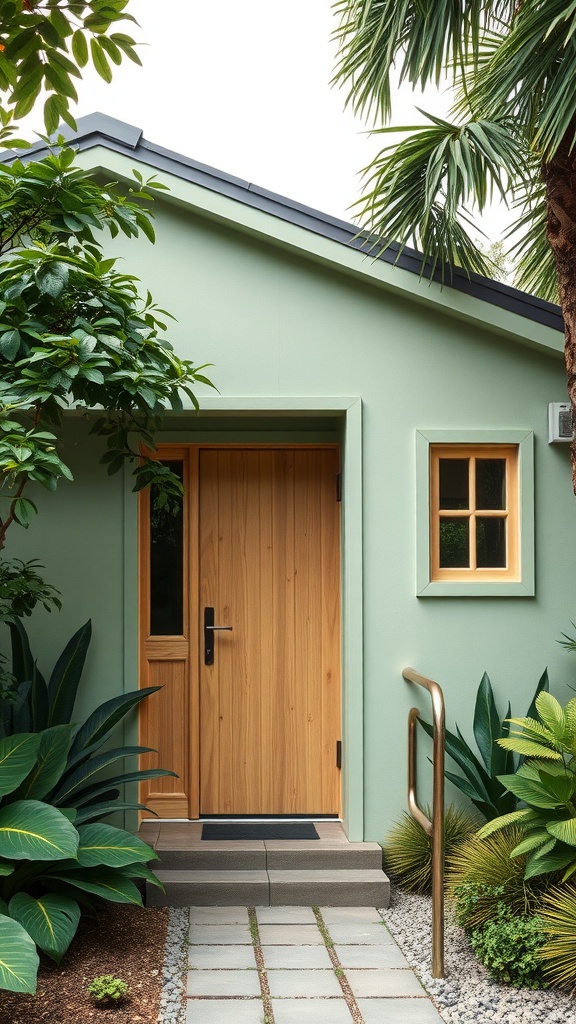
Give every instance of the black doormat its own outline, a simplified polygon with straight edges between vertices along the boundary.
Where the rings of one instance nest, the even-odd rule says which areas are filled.
[[[285,840],[318,840],[319,836],[313,823],[306,821],[301,822],[285,822],[281,823],[271,822],[247,823],[204,823],[202,830],[202,840],[272,840],[276,839]]]

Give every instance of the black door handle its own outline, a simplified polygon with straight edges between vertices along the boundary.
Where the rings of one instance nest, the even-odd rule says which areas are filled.
[[[214,662],[214,631],[232,631],[233,626],[223,626],[214,624],[214,607],[205,607],[204,612],[204,659],[205,665],[212,665]]]

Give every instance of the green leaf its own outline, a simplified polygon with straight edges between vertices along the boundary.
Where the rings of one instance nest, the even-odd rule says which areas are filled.
[[[68,282],[69,273],[68,268],[64,263],[52,260],[41,265],[36,273],[36,280],[41,294],[46,294],[56,299],[60,297]]]
[[[136,886],[121,873],[110,868],[94,868],[81,871],[71,871],[66,874],[51,874],[50,877],[64,882],[68,885],[100,897],[110,902],[142,905],[142,899]]]
[[[19,497],[14,500],[12,504],[12,512],[16,521],[25,528],[28,528],[34,516],[37,512],[37,506],[30,500],[23,497]]]
[[[34,942],[24,928],[16,921],[4,916],[0,916],[0,988],[10,991],[32,994],[36,992],[36,980],[39,963],[39,959]]]
[[[19,330],[14,329],[3,332],[0,336],[0,353],[4,358],[10,362],[14,360],[19,351],[21,343],[21,336]]]
[[[552,795],[541,785],[529,779],[524,778],[517,773],[514,775],[498,776],[500,782],[519,799],[533,806],[546,809],[553,809],[564,801]]]
[[[68,753],[72,740],[72,735],[75,727],[71,725],[60,725],[47,729],[41,733],[36,763],[32,771],[19,788],[18,797],[23,798],[40,800],[48,794],[60,779],[66,767]]]
[[[485,672],[478,688],[475,707],[473,726],[475,740],[489,775],[495,774],[492,767],[496,751],[495,742],[501,735],[501,722],[496,707],[489,677]]]
[[[20,800],[0,809],[0,856],[10,859],[25,860],[53,861],[69,857],[75,857],[78,844],[78,835],[73,826],[56,807],[34,800]]]
[[[12,793],[28,775],[35,763],[40,740],[38,735],[24,733],[6,737],[0,741],[0,796]]]
[[[72,717],[77,691],[80,681],[91,637],[91,620],[88,620],[73,636],[67,644],[59,658],[51,675],[48,686],[48,691],[50,707],[48,721],[48,725],[68,724]]]
[[[91,38],[90,43],[90,49],[93,63],[96,70],[102,79],[108,83],[112,82],[112,72],[106,56],[102,48],[99,43],[95,38]]]
[[[76,932],[80,918],[80,909],[77,903],[68,897],[52,893],[48,893],[36,899],[24,892],[19,892],[10,900],[9,907],[10,916],[21,924],[39,948],[49,955],[58,964],[70,945]]]
[[[73,756],[106,736],[115,725],[135,706],[151,694],[158,691],[161,687],[147,687],[115,697],[96,708],[76,734],[70,752],[71,756]]]
[[[529,739],[525,739],[521,737],[515,736],[498,740],[498,743],[502,748],[510,750],[525,756],[543,758],[560,761],[562,760],[562,756],[559,752]]]
[[[85,867],[89,867],[103,865],[118,868],[137,862],[145,863],[157,857],[153,850],[145,843],[137,837],[126,831],[107,824],[94,823],[82,826],[78,829],[80,840],[77,854],[79,863]]]
[[[532,808],[523,808],[498,817],[488,822],[480,828],[477,834],[482,839],[486,838],[494,832],[506,827],[517,824],[521,827],[526,824],[539,819],[539,815]]]
[[[74,59],[78,65],[79,69],[85,67],[88,62],[88,46],[85,35],[81,30],[78,30],[73,33],[71,44],[72,52]]]
[[[547,825],[547,831],[554,837],[571,846],[576,846],[576,818],[573,817],[561,822],[551,823]]]

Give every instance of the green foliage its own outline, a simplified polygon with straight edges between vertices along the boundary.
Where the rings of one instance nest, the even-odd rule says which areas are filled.
[[[60,806],[46,788],[59,788],[68,768],[68,757],[73,737],[73,727],[60,725],[35,734],[17,734],[0,739],[0,938],[2,942],[0,985],[13,991],[34,992],[37,964],[36,945],[58,964],[73,939],[80,917],[80,903],[86,902],[86,892],[113,902],[141,903],[140,894],[130,877],[153,877],[146,864],[156,856],[148,845],[124,830],[100,823],[82,824],[72,801]],[[44,799],[36,799],[26,795],[38,791]],[[54,742],[56,732],[60,742]]]
[[[449,771],[445,772],[446,777],[469,798],[482,815],[488,819],[513,812],[516,807],[516,797],[499,779],[500,775],[515,772],[515,762],[511,750],[498,745],[501,739],[508,737],[511,710],[509,705],[506,717],[502,720],[496,706],[490,679],[485,672],[479,685],[476,697],[473,724],[474,735],[480,758],[475,753],[456,725],[456,734],[446,730],[446,751],[464,773],[459,775]],[[539,693],[549,689],[548,675],[546,670],[539,681],[527,715],[534,713],[535,701]],[[431,737],[433,732],[431,725],[419,719],[421,725]]]
[[[537,720],[532,718],[510,719],[511,729],[509,737],[497,740],[500,746],[525,756],[527,760],[520,766],[515,774],[500,776],[500,780],[507,789],[527,806],[491,821],[480,830],[479,837],[486,837],[494,831],[515,823],[523,831],[523,839],[512,852],[511,857],[527,854],[525,877],[529,878],[543,873],[564,870],[563,880],[568,879],[576,870],[576,697],[563,708],[551,694],[542,691],[536,699]]]
[[[453,851],[447,860],[446,889],[448,896],[453,899],[456,916],[460,924],[468,930],[480,926],[496,916],[498,904],[506,905],[514,916],[528,916],[534,913],[540,906],[542,892],[547,880],[541,878],[528,881],[524,878],[526,858],[522,855],[511,859],[511,854],[523,837],[519,828],[509,827],[482,840],[476,835],[470,836]]]
[[[21,118],[30,112],[43,90],[48,94],[44,104],[44,121],[48,132],[55,132],[61,119],[75,129],[75,122],[70,112],[70,104],[78,99],[74,81],[82,78],[82,70],[91,61],[98,74],[108,83],[112,78],[111,63],[118,66],[125,57],[140,65],[133,38],[115,29],[123,22],[136,20],[126,11],[128,0],[80,0],[76,2],[57,3],[53,0],[3,0],[0,4],[0,90],[8,107],[12,108],[16,117]],[[0,139],[5,146],[9,138]]]
[[[119,1005],[129,999],[129,989],[127,984],[122,980],[111,975],[102,975],[95,978],[88,987],[88,992],[97,1004],[110,1006]]]
[[[552,888],[545,893],[540,913],[545,940],[540,954],[543,961],[543,973],[552,985],[573,990],[576,983],[576,887],[570,885]]]
[[[473,930],[470,936],[471,945],[479,959],[496,980],[518,987],[537,988],[546,987],[542,975],[542,965],[540,954],[544,940],[542,925],[539,917],[514,917],[506,906],[501,905],[495,918],[489,921],[482,927]]]
[[[116,260],[102,258],[102,228],[135,238],[141,230],[154,239],[149,211],[142,206],[161,185],[136,173],[135,187],[127,196],[110,185],[101,188],[73,163],[74,151],[64,148],[36,163],[0,165],[0,451],[0,549],[12,522],[27,529],[36,513],[36,505],[22,493],[31,481],[53,492],[61,478],[72,480],[72,474],[61,456],[57,433],[66,407],[106,410],[94,420],[91,430],[104,439],[106,448],[102,461],[112,475],[128,460],[134,467],[134,491],[153,483],[169,496],[182,491],[181,484],[166,467],[142,454],[141,445],[154,449],[153,436],[167,407],[182,409],[182,394],[198,407],[192,385],[211,382],[189,360],[180,360],[162,335],[168,313],[157,308],[150,294],[140,300],[137,279],[116,269]]]
[[[175,773],[159,769],[125,771],[110,777],[110,766],[150,749],[127,746],[99,751],[109,742],[113,728],[135,706],[158,688],[149,688],[121,695],[100,705],[81,725],[72,724],[74,705],[90,641],[91,626],[88,621],[67,643],[47,682],[36,668],[23,624],[17,619],[11,626],[16,700],[2,702],[0,753],[0,942],[2,946],[0,986],[15,991],[34,992],[38,961],[36,946],[58,963],[70,945],[78,925],[81,906],[96,898],[114,902],[142,904],[134,877],[159,884],[147,864],[156,854],[135,835],[100,821],[116,810],[143,806],[119,797],[123,784]]]
[[[425,112],[426,124],[376,130],[402,132],[399,144],[383,149],[366,172],[366,195],[358,206],[371,246],[382,247],[395,240],[401,250],[412,243],[423,251],[428,274],[438,267],[443,275],[454,266],[490,275],[490,265],[475,239],[475,219],[469,212],[474,205],[481,214],[494,195],[517,211],[511,235],[518,260],[518,283],[536,289],[545,299],[558,300],[553,253],[546,239],[547,200],[541,167],[557,162],[561,168],[563,146],[568,154],[573,145],[576,105],[572,84],[576,67],[573,4],[562,0],[517,3],[512,0],[462,3],[439,0],[432,6],[413,0],[337,0],[339,57],[334,80],[348,88],[347,101],[358,112],[385,124],[391,119],[393,90],[398,78],[424,91],[429,84],[440,85],[448,77],[456,94],[454,106],[446,121]]]
[[[383,844],[383,857],[386,870],[399,886],[410,892],[427,893],[431,892],[432,874],[432,851],[431,838],[423,829],[419,823],[405,812],[393,827]],[[450,855],[461,842],[473,834],[477,824],[468,814],[450,805],[445,809],[444,836],[445,856]],[[430,809],[425,812],[430,816]]]
[[[135,707],[159,687],[144,688],[115,697],[96,708],[81,725],[72,724],[76,699],[91,638],[91,622],[85,623],[67,643],[47,680],[41,674],[32,655],[25,627],[18,619],[10,624],[12,648],[12,671],[16,693],[15,699],[0,702],[0,734],[8,742],[13,733],[35,731],[26,743],[21,737],[19,748],[11,756],[10,763],[17,765],[16,753],[23,760],[18,795],[47,801],[57,807],[74,808],[76,826],[98,820],[118,810],[143,809],[142,805],[126,798],[120,800],[120,793],[125,784],[175,774],[163,769],[123,770],[115,775],[115,764],[140,754],[150,752],[150,748],[124,746],[102,750],[110,741],[114,727]],[[38,747],[34,733],[42,735]],[[31,770],[33,761],[37,761],[35,769]],[[113,861],[110,866],[123,866]]]

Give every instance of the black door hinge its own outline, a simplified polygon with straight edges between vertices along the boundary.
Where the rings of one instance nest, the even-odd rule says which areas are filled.
[[[341,770],[342,764],[342,741],[338,740],[336,743],[336,767]]]
[[[336,476],[336,498],[337,502],[341,502],[342,498],[342,474],[338,473]]]

